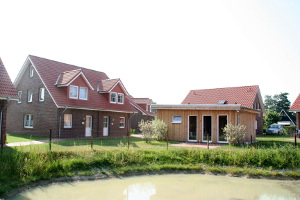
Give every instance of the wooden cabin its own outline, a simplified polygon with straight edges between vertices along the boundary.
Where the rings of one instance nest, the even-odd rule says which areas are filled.
[[[246,108],[238,104],[225,104],[221,105],[217,104],[216,105],[206,104],[189,104],[167,105],[160,105],[152,105],[152,108],[157,110],[157,118],[162,120],[168,125],[168,139],[172,141],[201,142],[207,142],[207,140],[213,143],[227,143],[223,129],[227,123],[238,124],[242,124],[246,126],[246,135],[243,142],[251,143],[251,137],[254,142],[256,136],[257,122],[256,117],[260,112],[260,110]]]

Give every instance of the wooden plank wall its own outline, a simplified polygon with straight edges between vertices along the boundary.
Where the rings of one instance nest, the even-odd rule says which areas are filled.
[[[188,141],[188,117],[191,116],[197,116],[197,142],[201,142],[206,139],[202,139],[202,116],[212,116],[212,142],[217,144],[218,140],[217,135],[218,129],[217,125],[218,115],[227,115],[228,117],[228,123],[230,122],[234,124],[238,123],[237,122],[237,112],[235,111],[222,111],[200,110],[202,111],[196,110],[159,110],[161,109],[157,110],[157,118],[163,120],[168,126],[168,134],[169,140],[178,141]],[[182,123],[175,123],[177,124],[172,123],[173,116],[182,116]],[[244,115],[243,120],[247,121],[247,117],[250,118],[252,117],[248,116]],[[254,116],[255,119],[256,114],[249,114]]]

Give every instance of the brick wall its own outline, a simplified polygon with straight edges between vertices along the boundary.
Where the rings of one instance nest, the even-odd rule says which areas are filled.
[[[8,107],[7,114],[7,132],[10,133],[21,134],[25,134],[39,136],[49,136],[49,131],[51,128],[55,132],[57,132],[57,109],[55,104],[50,95],[46,89],[44,85],[35,71],[33,77],[29,77],[29,67],[28,67],[19,83],[17,87],[16,86],[17,91],[22,91],[21,103],[16,102],[10,102]],[[24,128],[24,114],[33,114],[33,128]],[[39,88],[45,88],[45,98],[44,102],[39,102]],[[27,102],[27,92],[30,88],[33,92],[33,98],[31,103]]]
[[[0,127],[1,128],[2,138],[0,138],[1,142],[2,140],[4,145],[6,141],[6,110],[8,109],[5,109],[2,114],[2,124],[1,122],[2,127]],[[7,101],[5,100],[0,100],[0,112],[1,112],[3,108],[4,108],[7,103]]]
[[[127,136],[128,130],[128,120],[129,114],[127,113],[110,112],[94,111],[75,109],[59,109],[58,114],[59,119],[61,115],[61,120],[58,126],[60,126],[60,138],[78,138],[85,137],[86,119],[86,115],[92,116],[92,131],[93,137],[118,137]],[[109,136],[103,136],[103,132],[104,116],[108,116],[110,120],[109,127]],[[72,114],[72,128],[64,128],[64,114]],[[125,128],[119,128],[120,117],[125,117]],[[58,138],[58,132],[54,135]]]

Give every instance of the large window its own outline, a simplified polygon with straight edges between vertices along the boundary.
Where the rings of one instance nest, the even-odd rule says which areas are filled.
[[[64,128],[72,128],[72,114],[64,114]]]
[[[18,91],[18,95],[19,99],[18,98],[18,103],[22,103],[22,91]]]
[[[31,114],[25,114],[24,117],[24,128],[33,128],[33,115]]]
[[[117,93],[113,92],[111,93],[110,94],[110,102],[112,103],[116,103],[116,99]]]
[[[120,122],[119,127],[121,128],[125,128],[125,117],[120,117]]]
[[[88,88],[84,87],[80,87],[80,91],[79,98],[82,100],[87,100],[88,94]]]
[[[124,102],[124,94],[120,93],[118,93],[118,102],[119,104],[123,104]]]
[[[32,102],[33,96],[33,91],[32,90],[28,90],[27,93],[27,95],[28,99],[27,97],[28,102]]]
[[[40,102],[44,102],[45,92],[45,88],[40,88],[39,91],[39,100]]]
[[[78,86],[72,86],[71,84],[70,88],[69,95],[70,98],[74,99],[78,99]]]

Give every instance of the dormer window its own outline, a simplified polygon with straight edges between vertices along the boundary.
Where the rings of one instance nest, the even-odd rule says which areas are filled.
[[[80,93],[79,98],[82,100],[87,100],[88,96],[88,88],[84,87],[80,87]]]
[[[118,93],[118,102],[119,104],[123,104],[124,102],[124,94],[120,93]]]
[[[78,99],[78,86],[74,86],[72,85],[70,86],[69,97],[73,99]]]
[[[112,103],[116,103],[116,99],[117,93],[113,92],[111,93],[110,94],[110,102]]]
[[[29,76],[32,77],[33,77],[34,69],[32,65],[29,67]]]

